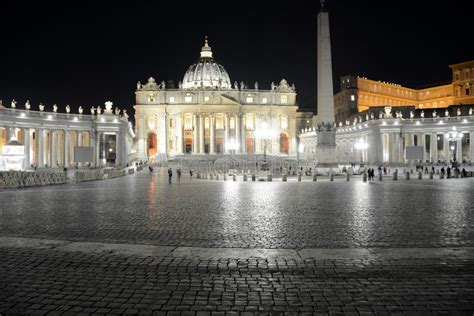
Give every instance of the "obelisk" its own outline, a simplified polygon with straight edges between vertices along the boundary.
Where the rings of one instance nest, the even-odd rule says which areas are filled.
[[[317,137],[316,158],[320,167],[336,167],[336,149],[334,121],[335,123],[333,87],[332,68],[331,47],[330,37],[329,15],[325,7],[325,0],[321,0],[321,9],[317,17],[317,115],[315,120],[315,124],[317,128]]]

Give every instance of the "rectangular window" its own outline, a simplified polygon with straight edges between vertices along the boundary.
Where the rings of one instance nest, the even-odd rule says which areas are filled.
[[[267,98],[263,97],[265,98],[262,98],[262,103],[265,104],[267,103]]]
[[[205,103],[206,102],[209,100],[209,96],[205,96],[204,99]]]
[[[232,117],[230,119],[230,129],[235,129],[235,119],[236,118]]]
[[[280,119],[280,128],[283,129],[287,129],[288,127],[288,117],[286,116],[281,116]]]
[[[252,130],[254,129],[254,125],[253,116],[250,114],[246,116],[246,121],[245,119],[246,125],[246,129],[248,130]]]
[[[216,119],[216,129],[218,130],[222,130],[224,129],[223,118],[222,116],[217,116]]]
[[[169,100],[170,103],[174,103],[175,101],[175,97],[170,97]]]
[[[281,103],[284,104],[288,103],[288,99],[287,95],[282,95],[280,98]]]
[[[155,94],[154,93],[150,93],[149,96],[149,102],[155,102]]]
[[[253,103],[253,97],[246,97],[246,102],[249,103]]]
[[[204,121],[205,129],[209,129],[209,124],[210,126],[209,122],[209,118],[207,116]]]
[[[170,128],[174,128],[174,119],[170,119]]]
[[[185,118],[185,130],[192,130],[193,128],[193,124],[192,115],[186,115]]]
[[[188,103],[192,102],[192,96],[185,96],[185,102]]]
[[[355,101],[355,95],[351,95],[351,101]]]

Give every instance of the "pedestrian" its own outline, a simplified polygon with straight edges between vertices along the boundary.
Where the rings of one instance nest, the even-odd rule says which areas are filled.
[[[179,167],[177,170],[178,180],[178,182],[180,182],[181,174],[181,170]]]
[[[149,169],[150,173],[153,173],[153,169],[151,165],[149,165]]]
[[[448,179],[451,178],[451,169],[448,165],[446,172],[447,172],[447,177]]]
[[[169,183],[172,183],[172,179],[173,173],[171,168],[169,168],[168,171]]]
[[[192,178],[193,174],[193,170],[191,168],[189,172],[190,172],[190,178]]]

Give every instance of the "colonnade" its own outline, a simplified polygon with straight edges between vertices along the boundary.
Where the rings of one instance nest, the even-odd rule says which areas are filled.
[[[21,144],[25,146],[24,168],[36,167],[40,168],[47,167],[68,167],[76,165],[81,166],[74,159],[74,146],[80,146],[93,147],[95,160],[94,165],[103,165],[103,159],[104,154],[100,156],[100,140],[103,135],[103,132],[96,132],[92,130],[75,130],[47,128],[9,127],[4,127],[0,126],[0,154],[3,146],[12,138],[12,134],[15,133],[17,141]],[[121,143],[119,133],[115,133],[116,137],[115,151],[117,152],[116,165],[120,158]],[[104,147],[101,151],[105,151]]]

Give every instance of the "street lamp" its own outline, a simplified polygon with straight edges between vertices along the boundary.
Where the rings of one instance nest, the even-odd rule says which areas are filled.
[[[231,140],[230,138],[228,145],[227,143],[227,147],[230,151],[232,159],[231,162],[232,160],[231,168],[229,169],[235,169],[234,163],[233,156],[238,148],[239,148],[240,144],[232,138]]]
[[[263,122],[260,128],[255,131],[255,135],[260,138],[263,139],[264,143],[264,159],[261,170],[269,170],[268,165],[266,159],[266,155],[267,139],[271,139],[276,133],[276,131],[270,128],[266,122]]]
[[[452,166],[455,167],[457,166],[456,155],[457,146],[457,142],[462,140],[463,136],[463,133],[457,131],[455,126],[453,126],[451,131],[446,134],[446,139],[447,137],[448,142],[455,142],[456,144],[455,149],[454,146],[450,148],[453,150],[453,162]]]
[[[354,148],[361,151],[361,164],[363,161],[363,150],[366,150],[368,147],[368,143],[366,142],[361,138],[354,144]]]

